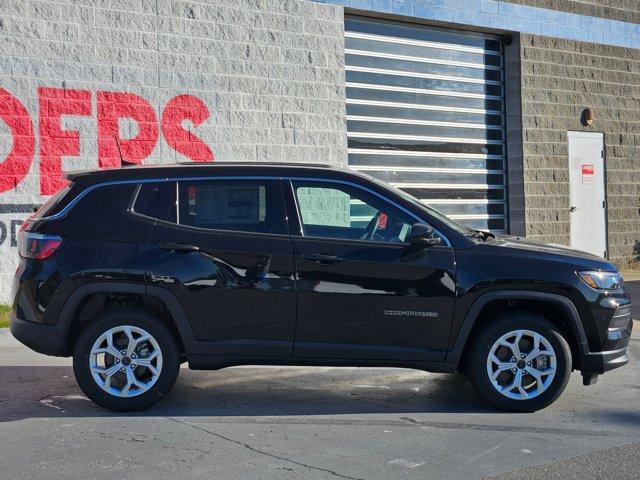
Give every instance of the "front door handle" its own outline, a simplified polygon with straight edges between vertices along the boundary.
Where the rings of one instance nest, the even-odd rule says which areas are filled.
[[[570,213],[572,213],[578,210],[580,208],[576,206],[571,206],[569,210]]]
[[[328,264],[340,262],[344,261],[343,258],[335,255],[318,253],[309,253],[302,256],[306,260],[315,262],[321,264]]]
[[[199,252],[200,248],[196,246],[182,243],[176,243],[170,242],[168,243],[163,243],[159,245],[159,248],[163,250],[167,250],[176,252],[180,253]]]

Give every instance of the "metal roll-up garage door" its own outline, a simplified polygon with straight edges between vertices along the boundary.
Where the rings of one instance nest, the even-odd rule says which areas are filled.
[[[503,77],[502,45],[498,37],[348,16],[346,23],[346,66],[349,163],[352,168],[369,174],[404,190],[452,218],[473,228],[504,232],[507,228],[504,128]]]

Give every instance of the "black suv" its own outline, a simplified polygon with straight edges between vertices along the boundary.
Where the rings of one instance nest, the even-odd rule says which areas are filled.
[[[15,275],[11,332],[30,348],[49,355],[72,356],[76,379],[89,399],[106,408],[121,411],[145,408],[166,396],[175,382],[182,361],[194,369],[215,369],[244,364],[407,367],[438,372],[466,371],[480,395],[499,409],[531,411],[550,405],[562,392],[573,369],[581,370],[585,385],[594,383],[598,375],[628,362],[626,350],[631,333],[630,300],[616,267],[601,258],[559,246],[539,244],[465,228],[403,192],[364,175],[319,165],[216,164],[124,168],[68,174],[69,184],[24,224],[19,237],[20,265]]]

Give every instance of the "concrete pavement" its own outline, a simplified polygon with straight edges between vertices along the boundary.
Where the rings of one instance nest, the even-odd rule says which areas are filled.
[[[188,479],[335,479],[383,479],[390,478],[479,479],[492,475],[504,475],[508,478],[541,478],[540,472],[568,473],[562,479],[583,478],[570,466],[592,460],[591,477],[611,471],[612,466],[598,459],[615,459],[617,479],[637,478],[637,450],[640,439],[640,376],[636,362],[600,378],[594,387],[582,387],[579,375],[574,374],[564,395],[551,408],[532,414],[510,414],[495,412],[480,402],[462,375],[444,375],[397,369],[241,367],[215,372],[195,372],[184,369],[172,394],[157,406],[140,414],[123,415],[106,412],[85,399],[75,382],[69,360],[36,355],[16,342],[5,329],[0,332],[0,438],[1,478],[6,479]],[[631,348],[633,357],[640,358],[640,340],[636,335]]]

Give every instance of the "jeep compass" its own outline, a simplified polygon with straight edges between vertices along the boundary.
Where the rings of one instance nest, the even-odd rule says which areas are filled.
[[[73,356],[74,373],[83,392],[98,405],[120,412],[147,408],[168,394],[184,361],[193,369],[214,369],[247,364],[404,367],[436,372],[464,371],[481,397],[498,409],[531,412],[551,404],[563,391],[573,370],[580,370],[585,386],[595,382],[598,375],[625,364],[631,331],[630,300],[617,269],[606,260],[561,246],[542,244],[465,228],[403,192],[356,172],[318,165],[219,163],[121,168],[68,174],[69,184],[23,224],[19,236],[20,264],[14,279],[11,333],[31,349],[48,355]]]

